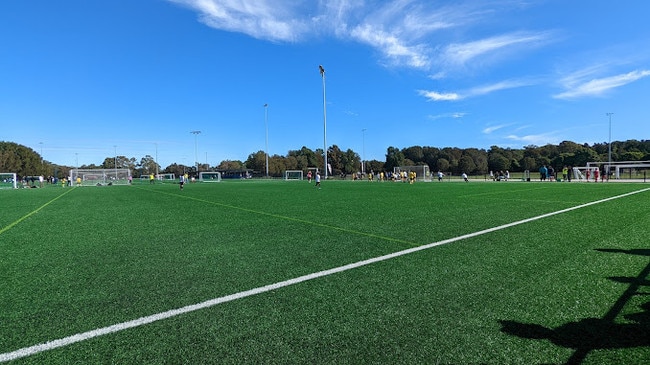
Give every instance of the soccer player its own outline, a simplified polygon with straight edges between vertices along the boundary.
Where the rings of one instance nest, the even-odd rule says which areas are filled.
[[[316,172],[315,181],[316,182],[315,187],[317,187],[320,191],[321,187],[321,177],[319,172],[318,171]]]

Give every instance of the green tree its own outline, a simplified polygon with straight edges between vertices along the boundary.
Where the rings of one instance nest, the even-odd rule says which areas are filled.
[[[436,162],[436,165],[435,165],[438,171],[447,172],[449,171],[450,165],[449,161],[447,159],[443,158],[439,158]]]
[[[386,159],[385,166],[386,170],[392,171],[394,167],[405,166],[405,157],[403,153],[399,149],[395,147],[388,147],[386,155]]]
[[[346,174],[354,173],[360,169],[361,160],[358,154],[351,149],[349,149],[343,153],[341,158],[342,168],[342,172]]]
[[[245,162],[246,167],[255,171],[261,172],[266,170],[266,153],[261,150],[257,152],[249,155],[247,160]],[[269,173],[270,171],[270,164],[269,162]]]
[[[489,157],[488,166],[490,171],[503,171],[510,170],[511,162],[504,156],[500,153],[491,153]]]
[[[404,158],[412,161],[414,166],[415,165],[420,164],[424,162],[424,149],[421,147],[417,146],[414,146],[403,149],[402,151]]]
[[[137,167],[141,170],[142,174],[149,174],[153,173],[160,172],[161,168],[160,167],[152,156],[148,155],[147,155],[141,159]],[[128,162],[129,168],[133,168],[132,164]],[[124,167],[124,164],[120,165]]]
[[[244,168],[244,164],[242,161],[236,160],[224,160],[220,162],[220,163],[217,167],[217,169],[222,170],[240,170]]]
[[[472,157],[468,155],[465,155],[460,158],[459,165],[460,173],[464,172],[468,174],[472,174],[476,169],[476,166]]]
[[[382,171],[389,172],[387,171],[392,171],[392,169],[388,169],[385,167],[385,163],[377,160],[369,160],[371,161],[366,161],[366,170],[367,172],[372,171],[378,172]]]

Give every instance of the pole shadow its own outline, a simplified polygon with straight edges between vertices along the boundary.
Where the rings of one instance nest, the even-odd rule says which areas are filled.
[[[547,339],[556,345],[575,350],[572,356],[567,360],[566,364],[581,364],[589,353],[593,350],[602,349],[609,349],[630,348],[644,346],[650,346],[650,300],[642,304],[639,312],[624,316],[624,318],[633,323],[623,324],[614,322],[626,304],[633,296],[650,295],[650,291],[639,291],[644,287],[650,287],[650,282],[647,278],[650,273],[650,262],[636,277],[609,277],[610,280],[629,285],[627,289],[602,318],[587,318],[574,322],[570,322],[555,328],[549,328],[536,324],[529,324],[508,320],[499,320],[503,333],[527,339]],[[619,253],[646,256],[650,256],[650,249],[619,250],[615,249],[597,249],[597,251],[609,253]]]

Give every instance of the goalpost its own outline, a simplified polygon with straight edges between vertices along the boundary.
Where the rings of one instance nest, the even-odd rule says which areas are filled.
[[[17,177],[16,173],[0,173],[0,189],[11,189],[9,188],[17,189]]]
[[[156,175],[156,179],[163,182],[175,182],[176,180],[175,174],[173,173],[163,173]]]
[[[418,165],[414,166],[404,166],[394,167],[394,173],[398,174],[401,172],[405,172],[407,173],[413,170],[416,174],[416,179],[419,181],[431,181],[430,171],[428,165]]]
[[[285,173],[284,180],[303,180],[303,171],[301,170],[286,170]]]
[[[588,182],[592,180],[594,180],[595,174],[595,170],[599,170],[599,167],[588,166],[586,167],[573,167],[572,172],[573,172],[574,180],[579,181],[584,181]]]
[[[128,179],[131,174],[130,170],[118,168],[119,169],[74,169],[70,170],[70,181],[73,186],[85,186],[122,185],[128,185]]]
[[[219,172],[199,172],[199,181],[202,182],[220,182],[221,180],[221,173]]]

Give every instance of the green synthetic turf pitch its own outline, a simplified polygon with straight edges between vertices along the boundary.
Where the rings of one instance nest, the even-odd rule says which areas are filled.
[[[89,363],[179,363],[198,364],[285,363],[560,364],[568,362],[588,364],[644,364],[650,357],[650,244],[650,192],[646,184],[502,182],[384,183],[325,181],[320,191],[305,181],[223,181],[219,183],[187,184],[183,191],[175,184],[0,190],[0,355],[275,283],[452,238],[635,191],[642,192],[291,285],[19,358],[16,363],[52,364]]]

